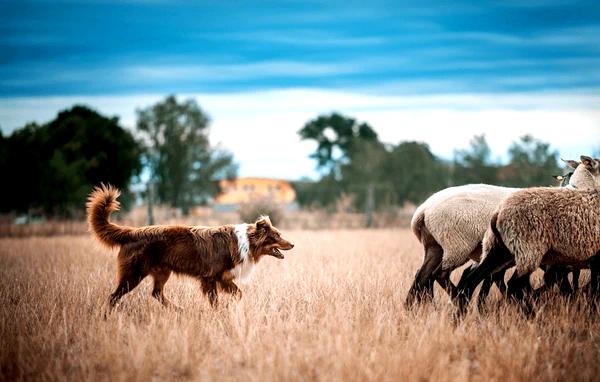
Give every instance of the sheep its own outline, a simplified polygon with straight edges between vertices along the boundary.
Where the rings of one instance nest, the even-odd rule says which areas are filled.
[[[433,295],[433,281],[437,281],[452,297],[455,293],[455,288],[449,280],[450,273],[456,268],[466,263],[469,259],[478,260],[481,252],[481,241],[490,218],[495,209],[502,199],[519,189],[480,184],[472,184],[448,188],[434,194],[418,207],[413,216],[411,223],[411,228],[414,234],[422,244],[425,252],[423,264],[417,273],[406,299],[407,306],[425,297],[430,299]]]
[[[424,261],[417,273],[405,301],[406,306],[410,306],[416,302],[421,302],[423,298],[431,299],[433,295],[433,284],[436,280],[451,297],[455,297],[457,292],[449,277],[451,272],[471,259],[478,262],[481,251],[481,243],[491,217],[501,200],[520,189],[481,184],[471,184],[447,188],[434,194],[418,207],[413,216],[411,223],[411,229],[424,248]],[[483,302],[493,282],[504,292],[503,273],[497,273],[494,278],[486,279],[480,294],[480,303]],[[550,275],[554,275],[556,280],[565,280],[564,271],[553,269]],[[574,169],[579,164],[575,161],[564,161]],[[582,178],[578,175],[572,180],[579,183]],[[471,269],[462,274],[465,278]],[[568,178],[560,181],[569,182]]]
[[[561,293],[566,296],[574,294],[579,288],[580,269],[571,267],[566,267],[558,265],[553,265],[549,266],[542,266],[544,273],[543,279],[544,283],[542,287],[538,288],[536,291],[538,295],[550,289],[556,285],[558,285]],[[564,175],[557,175],[553,176],[559,183],[559,187],[568,187],[575,188],[574,186],[569,184],[570,179],[574,172],[572,171]],[[579,162],[571,160],[562,160],[574,168],[578,168]],[[568,277],[568,272],[572,272],[572,287],[569,282]]]
[[[508,283],[507,295],[525,303],[523,307],[526,313],[532,313],[532,305],[524,298],[531,287],[529,281],[530,274],[541,265],[563,264],[579,267],[589,266],[592,272],[590,290],[592,295],[598,295],[600,264],[600,160],[582,156],[581,163],[571,177],[571,182],[575,178],[578,183],[574,185],[575,189],[563,188],[547,188],[541,187],[521,190],[514,193],[501,202],[492,217],[482,243],[483,247],[482,261],[458,286],[458,292],[453,299],[459,308],[458,314],[464,314],[470,298],[478,284],[495,273],[516,265],[515,271]]]

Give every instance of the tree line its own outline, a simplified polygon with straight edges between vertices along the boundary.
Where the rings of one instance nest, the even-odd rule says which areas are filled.
[[[12,212],[64,217],[80,217],[90,188],[102,182],[113,184],[122,190],[122,202],[126,207],[133,202],[132,184],[137,185],[142,197],[149,198],[147,191],[152,189],[154,202],[169,205],[187,213],[192,206],[206,204],[219,192],[218,180],[237,176],[237,166],[231,153],[210,143],[208,135],[210,120],[206,112],[192,99],[180,101],[174,96],[169,96],[153,105],[136,111],[137,119],[134,130],[125,129],[116,117],[107,117],[85,106],[77,105],[61,112],[51,121],[44,124],[30,123],[7,136],[0,135],[0,170],[5,181],[0,190],[0,213]],[[444,160],[434,155],[426,143],[409,141],[392,144],[383,143],[370,125],[337,113],[331,113],[308,121],[299,131],[300,139],[314,141],[317,147],[311,157],[315,160],[321,176],[318,181],[293,181],[299,206],[332,208],[343,196],[349,197],[355,209],[362,210],[402,204],[406,202],[418,203],[435,191],[453,185],[478,182],[519,187],[550,184],[550,175],[560,173],[558,154],[548,144],[525,135],[510,147],[508,164],[495,163],[484,136],[474,136],[468,149],[456,151],[453,161]]]
[[[354,209],[361,211],[373,208],[384,208],[391,205],[401,205],[407,202],[418,204],[435,191],[451,186],[472,183],[484,183],[515,187],[544,186],[552,183],[551,175],[561,174],[558,152],[552,149],[549,144],[527,135],[512,143],[508,152],[508,163],[499,163],[493,160],[491,151],[484,135],[473,137],[468,148],[455,151],[453,160],[445,160],[433,154],[426,142],[404,141],[397,144],[388,144],[381,142],[375,130],[366,123],[359,123],[355,119],[335,113],[322,115],[306,123],[299,131],[300,139],[316,142],[316,149],[312,156],[322,177],[317,181],[295,182],[299,205],[331,208],[344,194],[351,198]]]
[[[224,177],[235,177],[237,170],[232,154],[210,144],[208,137],[209,117],[193,100],[178,101],[175,96],[170,96],[146,109],[136,110],[137,122],[134,131],[126,130],[116,117],[106,117],[87,107],[78,105],[60,112],[52,121],[44,124],[30,123],[6,137],[0,133],[0,172],[4,179],[0,192],[0,212],[14,212],[59,217],[79,217],[84,213],[82,208],[92,187],[102,182],[113,184],[122,190],[121,202],[127,207],[133,200],[131,183],[150,184],[155,191],[154,201],[179,208],[185,213],[192,205],[206,203],[218,190],[217,179]]]

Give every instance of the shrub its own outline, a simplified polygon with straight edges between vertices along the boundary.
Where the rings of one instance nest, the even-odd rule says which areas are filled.
[[[271,198],[256,198],[245,203],[241,204],[239,210],[238,210],[241,220],[248,223],[254,223],[260,216],[265,215],[269,216],[272,224],[276,226],[283,221],[285,213],[285,207]]]

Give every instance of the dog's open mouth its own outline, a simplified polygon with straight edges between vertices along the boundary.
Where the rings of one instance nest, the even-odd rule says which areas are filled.
[[[284,259],[284,255],[278,250],[280,249],[275,248],[274,247],[268,255],[275,257],[279,259]]]

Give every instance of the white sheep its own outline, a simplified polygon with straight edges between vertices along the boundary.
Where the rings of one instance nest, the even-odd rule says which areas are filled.
[[[576,189],[562,188],[545,188],[541,187],[521,190],[512,194],[500,203],[497,210],[493,215],[483,240],[483,254],[481,263],[463,280],[459,283],[457,296],[455,298],[462,314],[465,310],[469,300],[478,284],[495,273],[516,265],[516,269],[508,284],[508,295],[522,300],[530,286],[529,275],[540,266],[558,264],[579,267],[589,266],[592,272],[592,281],[590,285],[593,294],[597,294],[600,268],[600,256],[595,256],[600,250],[600,160],[582,156],[580,164],[570,179],[577,177]],[[531,313],[531,305],[526,304],[527,311]]]
[[[418,207],[413,216],[410,228],[422,244],[425,252],[423,264],[417,273],[406,299],[407,307],[425,298],[433,298],[433,284],[436,280],[452,297],[456,297],[457,290],[449,279],[450,273],[470,260],[479,261],[481,252],[481,243],[493,214],[502,200],[520,189],[481,184],[472,184],[444,189],[434,194]],[[480,293],[480,303],[484,300],[493,281],[504,291],[503,273],[499,273],[493,278],[487,279]],[[587,179],[578,173],[571,176],[571,187],[585,186]],[[553,269],[551,274],[558,281],[567,279],[562,270]],[[577,167],[579,162],[571,161],[564,161],[572,167]],[[462,276],[468,276],[469,269]]]
[[[449,279],[450,273],[471,259],[478,261],[481,251],[481,242],[490,218],[502,199],[519,189],[480,184],[472,184],[448,188],[434,194],[418,207],[413,216],[411,223],[411,227],[415,235],[423,245],[425,254],[423,264],[417,273],[406,300],[407,306],[424,297],[431,298],[433,294],[433,283],[435,279],[452,297],[455,293],[455,288]]]

